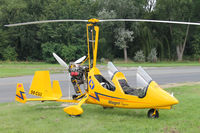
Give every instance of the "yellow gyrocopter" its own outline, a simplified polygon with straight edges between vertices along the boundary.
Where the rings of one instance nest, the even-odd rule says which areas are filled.
[[[79,116],[83,113],[83,109],[81,107],[82,103],[93,104],[97,104],[102,106],[105,108],[114,108],[112,107],[135,109],[144,109],[148,108],[150,109],[146,115],[150,118],[158,118],[159,114],[158,109],[171,109],[172,105],[178,104],[179,102],[175,97],[164,90],[144,71],[142,67],[138,67],[136,75],[137,81],[137,87],[131,87],[128,83],[126,78],[123,73],[116,68],[112,62],[108,62],[108,72],[111,80],[106,80],[96,66],[97,58],[99,32],[99,28],[98,23],[103,22],[117,21],[142,22],[153,22],[160,23],[179,24],[196,25],[200,25],[200,23],[184,22],[172,21],[154,20],[132,19],[113,19],[101,20],[93,18],[88,20],[51,20],[30,22],[14,24],[4,25],[8,27],[35,24],[57,22],[87,22],[87,35],[88,55],[81,58],[74,62],[72,62],[68,65],[57,55],[54,52],[53,55],[58,62],[69,71],[76,95],[73,95],[73,100],[67,99],[61,99],[62,93],[58,81],[53,81],[53,85],[51,86],[50,76],[48,71],[36,71],[31,85],[30,87],[29,94],[41,97],[39,98],[26,98],[22,82],[17,84],[16,93],[16,101],[23,103],[25,103],[28,101],[47,101],[68,102],[77,103],[76,105],[72,105],[65,108],[64,107],[64,111],[71,116]],[[80,86],[86,84],[83,92]],[[88,65],[83,65],[87,61]]]

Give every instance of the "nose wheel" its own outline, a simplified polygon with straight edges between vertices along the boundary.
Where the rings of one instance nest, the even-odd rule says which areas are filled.
[[[148,114],[148,118],[159,118],[159,114],[158,110],[154,109],[151,109],[149,110],[147,116]]]

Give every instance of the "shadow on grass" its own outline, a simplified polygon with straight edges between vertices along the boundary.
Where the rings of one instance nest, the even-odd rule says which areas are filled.
[[[86,105],[84,106],[83,107],[84,113],[86,114],[90,114],[92,116],[99,115],[97,116],[105,117],[109,116],[114,117],[118,117],[116,116],[123,117],[127,117],[142,118],[146,118],[147,116],[146,112],[145,114],[146,109],[140,110],[142,109],[128,109],[118,108],[114,108],[102,109],[104,108],[98,105]]]

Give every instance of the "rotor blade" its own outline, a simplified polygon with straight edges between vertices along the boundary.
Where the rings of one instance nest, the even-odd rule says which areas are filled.
[[[78,64],[85,60],[86,56],[84,56],[80,58],[73,63]]]
[[[190,22],[186,22],[176,21],[172,21],[158,20],[153,20],[139,19],[108,19],[104,20],[99,20],[99,22],[145,22],[160,23],[164,23],[175,24],[179,24],[194,25],[200,25],[200,23]]]
[[[7,27],[17,26],[28,25],[35,24],[48,23],[63,22],[88,22],[88,20],[79,20],[71,19],[68,19],[64,20],[49,20],[37,21],[29,22],[19,23],[13,24],[3,25]]]
[[[66,68],[68,68],[68,66],[59,56],[54,53],[53,54],[53,55],[57,61],[58,61],[60,65]]]

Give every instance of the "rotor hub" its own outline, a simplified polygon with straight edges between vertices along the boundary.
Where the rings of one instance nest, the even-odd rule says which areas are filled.
[[[89,19],[88,22],[93,23],[98,23],[99,21],[99,19],[93,18],[91,19]]]

